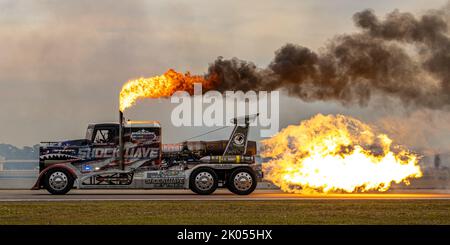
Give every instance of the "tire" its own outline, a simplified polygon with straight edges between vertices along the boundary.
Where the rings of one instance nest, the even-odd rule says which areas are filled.
[[[192,191],[198,194],[203,195],[208,195],[212,193],[217,189],[218,185],[218,178],[217,173],[213,170],[209,168],[198,168],[200,169],[196,169],[191,173],[189,181],[189,186]]]
[[[227,184],[227,188],[232,192],[235,194],[240,195],[246,195],[250,194],[255,190],[257,183],[257,181],[255,173],[251,169],[245,168],[236,168],[231,174],[228,179]]]
[[[74,178],[73,177],[66,169],[60,168],[54,168],[56,169],[51,169],[45,174],[44,181],[44,186],[47,191],[52,194],[57,195],[61,195],[65,194],[70,191],[70,190],[73,186],[74,182]]]

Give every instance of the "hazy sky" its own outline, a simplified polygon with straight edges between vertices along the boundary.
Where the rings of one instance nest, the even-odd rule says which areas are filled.
[[[428,9],[443,6],[448,0],[386,0],[364,1],[357,0],[301,1],[169,1],[165,0],[139,1],[40,1],[0,0],[0,143],[11,143],[19,146],[35,144],[47,140],[56,140],[83,137],[86,123],[98,121],[116,121],[118,108],[118,94],[123,83],[131,78],[157,75],[171,68],[181,71],[204,74],[210,62],[220,55],[226,58],[236,57],[252,61],[261,66],[267,65],[273,57],[274,51],[286,43],[297,43],[318,50],[334,35],[356,31],[351,18],[355,12],[368,8],[374,9],[377,15],[381,17],[395,9],[420,13]],[[358,116],[367,120],[374,120],[380,114],[387,113],[381,108],[346,108],[330,103],[304,103],[297,99],[283,98],[281,104],[282,127],[318,113],[344,113]],[[171,127],[170,122],[170,104],[163,100],[145,100],[125,113],[131,118],[160,120],[163,125],[164,142],[176,142],[209,129],[205,128],[188,129]],[[254,139],[258,139],[257,134],[253,132]],[[215,137],[224,137],[223,133]]]

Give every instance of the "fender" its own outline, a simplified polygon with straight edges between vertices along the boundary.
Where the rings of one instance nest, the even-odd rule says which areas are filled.
[[[32,190],[36,190],[40,189],[42,180],[44,176],[50,169],[57,168],[62,168],[66,170],[71,174],[74,179],[76,179],[76,175],[77,176],[74,170],[66,165],[62,164],[54,164],[49,166],[42,171],[40,173],[36,182],[31,189]]]

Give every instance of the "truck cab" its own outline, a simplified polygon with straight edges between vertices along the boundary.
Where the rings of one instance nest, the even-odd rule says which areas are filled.
[[[256,142],[247,140],[250,117],[241,119],[234,119],[235,127],[229,139],[216,141],[187,141],[175,144],[162,144],[162,129],[160,123],[155,121],[129,121],[123,124],[119,123],[93,123],[88,125],[84,139],[55,142],[41,142],[39,158],[40,173],[37,181],[33,189],[46,188],[51,194],[64,194],[74,187],[81,189],[111,189],[115,188],[140,189],[189,189],[198,194],[211,194],[218,188],[227,188],[233,193],[243,195],[250,194],[255,188],[258,180],[263,177],[259,167],[255,162],[256,148]]]

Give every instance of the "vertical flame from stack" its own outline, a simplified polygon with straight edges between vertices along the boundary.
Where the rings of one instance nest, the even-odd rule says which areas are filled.
[[[172,69],[170,69],[162,75],[148,78],[143,78],[143,77],[126,82],[123,86],[119,96],[120,110],[122,112],[126,109],[134,105],[139,98],[153,98],[168,97],[177,91],[185,91],[193,95],[194,83],[201,83],[204,89],[206,90],[211,88],[213,84],[213,79],[205,79],[205,76],[191,75],[189,72],[185,74],[179,73]]]

